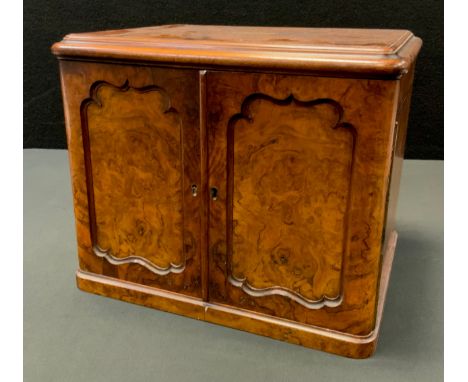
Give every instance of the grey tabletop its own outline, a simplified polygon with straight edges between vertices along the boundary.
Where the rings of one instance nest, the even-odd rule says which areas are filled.
[[[377,352],[368,360],[352,360],[195,320],[81,292],[75,286],[74,272],[77,266],[76,247],[67,152],[63,150],[24,150],[24,381],[31,381],[253,381],[439,381],[443,380],[443,161],[405,161],[399,201],[397,226],[399,236]]]

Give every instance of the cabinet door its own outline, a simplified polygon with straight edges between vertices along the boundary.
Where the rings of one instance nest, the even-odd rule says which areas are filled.
[[[211,300],[270,315],[357,334],[367,334],[373,329],[388,171],[387,164],[391,150],[393,107],[396,82],[323,78],[300,76],[211,72],[207,76],[207,115],[209,186],[213,192],[209,207],[209,271]]]
[[[68,62],[61,62],[61,67],[74,195],[81,269],[150,286],[154,286],[200,296],[199,197],[193,187],[200,182],[199,160],[198,79],[197,71],[165,69],[120,65]]]

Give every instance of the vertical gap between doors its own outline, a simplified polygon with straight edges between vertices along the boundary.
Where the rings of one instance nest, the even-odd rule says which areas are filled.
[[[209,228],[208,221],[209,217],[208,166],[208,151],[206,123],[206,80],[207,70],[199,70],[199,96],[200,150],[200,187],[201,209],[200,230],[201,234],[200,241],[201,271],[202,297],[203,301],[209,301],[209,282],[208,278],[209,272]]]

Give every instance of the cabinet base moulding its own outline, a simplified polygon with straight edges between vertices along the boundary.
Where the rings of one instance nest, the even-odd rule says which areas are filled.
[[[386,250],[383,256],[379,290],[379,297],[374,331],[364,336],[353,335],[308,325],[304,325],[291,321],[237,308],[215,303],[206,302],[201,299],[185,296],[181,294],[141,285],[79,270],[76,274],[78,288],[84,291],[168,312],[177,314],[276,339],[352,358],[367,358],[373,354],[376,348],[387,290],[393,261],[397,238],[397,234],[394,230],[389,238]]]

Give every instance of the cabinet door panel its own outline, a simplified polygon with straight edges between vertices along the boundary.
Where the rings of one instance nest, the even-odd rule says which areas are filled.
[[[227,190],[227,204],[232,210],[232,229],[228,234],[228,259],[231,267],[230,282],[252,295],[277,294],[285,296],[304,306],[327,305],[333,306],[339,303],[341,291],[341,270],[347,226],[346,218],[350,193],[354,139],[353,127],[340,122],[342,111],[339,105],[330,100],[302,102],[291,96],[283,100],[257,94],[246,99],[241,107],[242,113],[231,118],[228,128],[228,177],[233,179]]]
[[[75,192],[86,184],[86,200],[82,197],[75,197],[76,207],[82,214],[86,204],[89,238],[79,236],[79,243],[87,249],[82,254],[82,266],[90,271],[149,285],[200,295],[199,198],[191,195],[191,185],[199,183],[199,145],[197,72],[97,64],[80,64],[79,76],[73,63],[62,63],[63,80],[68,82],[66,95],[69,118],[69,142],[73,176]]]
[[[217,197],[209,205],[210,287],[210,300],[231,304],[244,308],[313,325],[325,326],[358,334],[368,333],[372,328],[375,312],[375,293],[379,270],[382,230],[380,215],[384,214],[387,170],[385,166],[388,153],[380,151],[392,137],[394,82],[323,78],[277,75],[210,72],[207,77],[209,183],[219,191]]]
[[[181,121],[179,113],[171,109],[167,93],[157,88],[136,89],[127,87],[116,87],[107,83],[100,83],[94,89],[92,97],[82,110],[89,137],[89,147],[85,147],[85,154],[91,157],[92,190],[94,195],[94,224],[96,253],[117,264],[133,259],[158,274],[182,271],[185,266],[185,258],[181,241],[183,234],[183,170],[182,166]]]

